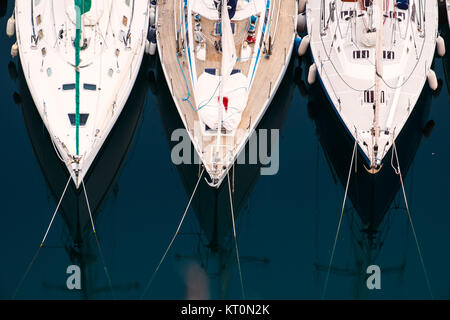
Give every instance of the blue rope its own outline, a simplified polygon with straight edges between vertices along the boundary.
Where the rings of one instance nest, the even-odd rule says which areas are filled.
[[[184,71],[182,67],[179,59],[178,54],[176,54],[177,58],[178,64],[183,75],[186,87],[186,89],[188,93],[187,97],[183,98],[182,99],[183,102],[187,101],[190,105],[192,109],[196,112],[199,111],[195,109],[195,108],[190,101],[190,91],[188,85],[187,79],[185,75]]]
[[[195,109],[190,100],[190,92],[186,76],[182,67],[179,59],[178,54],[176,54],[177,58],[178,64],[183,75],[184,81],[185,81],[186,89],[188,93],[187,97],[183,98],[182,99],[183,103],[187,101],[193,110],[193,111],[197,112],[198,110]],[[181,19],[180,23],[180,27],[178,32],[180,35],[181,31],[183,22],[183,19]],[[183,18],[186,5],[186,1],[184,4],[183,11]]]
[[[199,110],[208,105],[211,100],[212,100],[216,93],[221,83],[221,82],[220,80],[214,92],[213,93],[213,94],[209,99],[204,105],[202,105],[204,101],[203,100],[201,104],[200,104],[201,106],[197,109]]]

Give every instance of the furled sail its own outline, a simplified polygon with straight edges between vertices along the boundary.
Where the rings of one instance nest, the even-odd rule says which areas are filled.
[[[231,22],[229,17],[226,0],[222,0],[222,18],[221,25],[222,35],[221,39],[222,43],[222,65],[221,69],[222,73],[221,92],[223,94],[223,88],[226,88],[232,71],[236,62],[236,52],[233,34],[231,26]],[[227,100],[224,95],[221,100],[224,105],[226,109],[228,105],[225,105],[224,100]]]
[[[248,94],[247,90],[248,84],[248,79],[238,70],[234,70],[237,60],[236,46],[229,14],[231,1],[223,0],[219,8],[221,13],[220,27],[221,31],[221,39],[220,48],[222,56],[220,76],[211,75],[205,72],[200,78],[198,85],[208,89],[199,94],[199,101],[210,101],[207,106],[203,106],[198,110],[200,119],[211,129],[217,130],[220,136],[221,128],[225,128],[228,131],[236,130],[241,120],[242,112],[247,104]],[[215,88],[219,88],[217,94]],[[211,99],[211,93],[214,97]]]

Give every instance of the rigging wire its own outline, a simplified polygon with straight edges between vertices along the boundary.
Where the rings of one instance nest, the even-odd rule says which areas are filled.
[[[175,233],[171,240],[160,261],[152,275],[149,280],[140,298],[142,300],[150,288],[151,285],[159,269],[166,257],[175,240],[178,235],[185,218],[192,201],[196,192],[202,177],[205,170],[205,168],[203,168],[194,189],[187,206]]]
[[[84,180],[82,180],[82,184],[85,198],[90,218],[92,229],[95,239],[99,252],[102,262],[104,271],[107,278],[109,287],[111,292],[114,298],[114,293],[111,278],[106,265],[102,249],[99,242],[94,223],[89,201],[87,194],[86,188],[84,182]]]
[[[241,289],[242,297],[245,301],[245,293],[244,289],[242,273],[239,254],[236,231],[235,222],[234,210],[233,205],[231,188],[230,183],[229,171],[227,171],[228,183],[228,187],[230,203],[231,213],[232,218],[233,234],[235,246],[236,255],[240,280]]]
[[[342,222],[345,207],[348,191],[350,180],[353,164],[354,158],[355,160],[355,155],[357,152],[357,141],[355,138],[355,142],[353,150],[352,155],[347,181],[341,212],[339,221],[338,226],[336,232],[335,238],[331,255],[327,273],[325,281],[324,288],[322,294],[322,299],[324,299],[326,292],[328,284],[330,274],[335,252],[337,242]]]
[[[433,300],[434,297],[431,286],[426,267],[424,261],[420,245],[419,244],[417,236],[412,218],[408,204],[402,175],[400,168],[400,164],[398,158],[398,152],[396,147],[395,140],[393,140],[393,146],[391,162],[392,167],[397,175],[399,175],[403,196],[408,217],[411,228],[415,242],[419,256],[419,257],[424,274],[428,290],[430,295]],[[392,159],[395,152],[395,156],[397,164],[397,169],[392,164]]]
[[[72,178],[70,174],[66,184],[63,192],[59,200],[50,222],[45,233],[40,245],[32,259],[29,265],[20,281],[13,294],[12,299],[15,299],[27,276],[31,269],[39,254],[41,249],[44,245],[46,239],[50,229],[54,221],[54,219],[59,209],[70,182]]]

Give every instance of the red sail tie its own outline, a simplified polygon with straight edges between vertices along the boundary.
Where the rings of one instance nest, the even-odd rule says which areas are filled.
[[[228,101],[229,103],[228,97],[223,97],[223,104],[225,108],[226,111],[228,111]]]

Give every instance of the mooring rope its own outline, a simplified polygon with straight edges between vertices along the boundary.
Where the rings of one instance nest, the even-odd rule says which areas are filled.
[[[327,288],[332,265],[338,238],[342,222],[345,207],[347,196],[350,180],[353,164],[354,159],[357,152],[357,141],[355,138],[355,142],[352,155],[347,181],[341,212],[339,221],[337,229],[331,255],[327,273],[323,291],[322,295],[322,299],[324,299],[326,292]]]
[[[63,192],[57,204],[57,206],[52,216],[52,218],[47,229],[39,247],[37,250],[30,263],[19,283],[14,292],[12,299],[16,299],[15,298],[17,294],[24,282],[33,265],[36,260],[41,249],[44,245],[46,239],[50,229],[54,221],[54,219],[58,211],[63,199],[68,187],[71,180],[70,174],[66,184]]]
[[[103,253],[96,231],[90,206],[89,200],[87,194],[86,188],[84,182],[84,180],[82,180],[82,184],[85,198],[89,214],[93,232],[95,239],[99,252],[102,262],[104,271],[107,278],[109,287],[114,298],[114,293],[111,278],[106,265]]]
[[[235,220],[233,204],[232,198],[231,187],[230,182],[229,171],[227,172],[228,182],[228,187],[230,203],[231,212],[232,220],[233,232],[235,247],[237,261],[240,280],[241,290],[243,300],[245,300],[245,293],[244,289],[242,273],[239,254],[235,224]]]
[[[198,178],[198,180],[196,184],[187,206],[185,210],[181,220],[176,231],[162,257],[145,288],[145,289],[140,298],[142,300],[146,294],[150,287],[159,269],[166,257],[169,251],[175,240],[178,235],[185,218],[187,213],[195,194],[205,170],[205,168],[204,167]]]
[[[434,299],[430,282],[423,258],[422,252],[419,244],[412,218],[408,204],[403,180],[399,162],[397,149],[396,147],[395,140],[393,140],[393,148],[392,152],[395,153],[396,160],[397,164],[397,168],[393,167],[396,174],[399,175],[403,196],[410,225],[412,230],[419,256],[421,264],[423,270],[429,293],[432,299]]]

